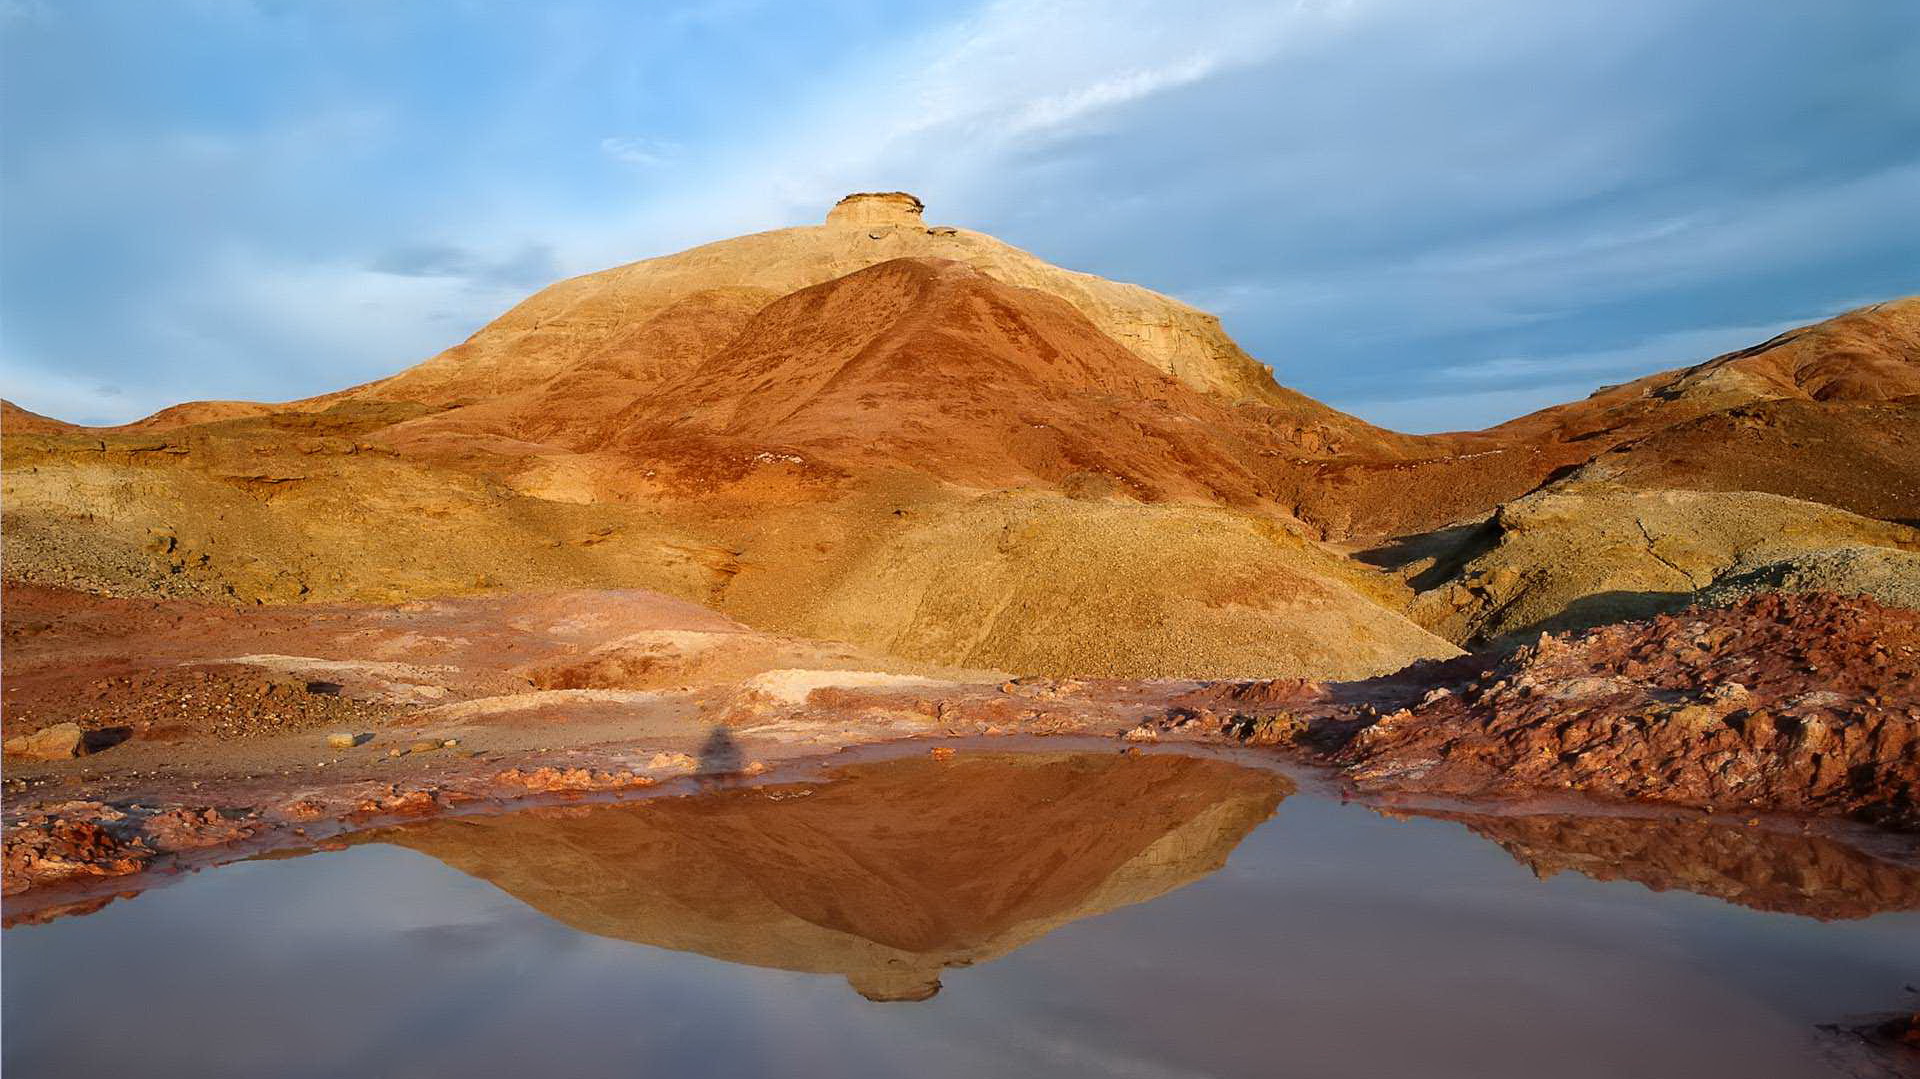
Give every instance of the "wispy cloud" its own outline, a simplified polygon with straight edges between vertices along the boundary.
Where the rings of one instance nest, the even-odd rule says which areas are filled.
[[[1771,339],[1784,332],[1845,310],[1837,307],[1818,316],[1752,325],[1691,328],[1657,335],[1623,347],[1523,357],[1508,356],[1437,368],[1429,379],[1441,383],[1531,380],[1572,375],[1619,376],[1629,379],[1667,369],[1694,364]]]
[[[672,163],[680,156],[681,146],[668,141],[628,135],[606,137],[599,141],[600,150],[606,157],[624,164],[643,167],[655,167]]]

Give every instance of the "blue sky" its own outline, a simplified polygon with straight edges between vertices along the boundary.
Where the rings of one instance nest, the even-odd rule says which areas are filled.
[[[748,231],[814,221],[844,191],[905,188],[927,200],[930,220],[983,229],[1062,265],[1145,284],[1211,309],[1283,382],[1373,420],[1412,431],[1476,427],[1650,371],[1705,357],[1851,306],[1920,290],[1920,5],[1899,0],[1335,0],[1291,2],[846,2],[524,3],[501,0],[0,0],[0,395],[67,420],[119,423],[185,398],[293,399],[381,376],[431,356],[549,280]]]

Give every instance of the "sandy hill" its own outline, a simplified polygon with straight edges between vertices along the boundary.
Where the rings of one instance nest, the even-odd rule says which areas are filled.
[[[1262,456],[1282,445],[1271,430],[1146,363],[1054,294],[1005,284],[965,264],[948,260],[903,257],[786,295],[748,316],[734,298],[697,294],[647,321],[651,328],[670,315],[715,326],[721,347],[678,372],[635,377],[592,359],[534,387],[412,421],[384,436],[395,446],[427,453],[483,435],[534,442],[565,452],[615,454],[630,461],[683,461],[697,455],[711,465],[756,457],[815,465],[838,474],[882,470],[919,472],[972,488],[1101,484],[1149,502],[1171,498],[1244,504],[1262,497]],[[725,478],[710,467],[681,484],[710,492]]]
[[[355,391],[358,395],[441,403],[487,396],[529,386],[585,359],[617,350],[625,332],[689,296],[716,288],[760,289],[771,299],[895,258],[940,258],[964,263],[1010,285],[1039,289],[1065,299],[1105,333],[1160,370],[1201,391],[1229,398],[1297,404],[1305,400],[1278,387],[1266,367],[1250,358],[1221,331],[1217,318],[1146,289],[1058,268],[982,233],[924,224],[920,202],[908,194],[852,194],[836,205],[822,225],[790,228],[744,236],[563,281],[540,291],[476,333],[471,339],[406,372]]]
[[[111,432],[46,432],[15,441],[8,456],[8,564],[14,577],[118,592],[271,602],[386,602],[475,591],[603,586],[648,588],[699,601],[762,629],[853,643],[908,660],[1040,673],[1117,675],[1372,674],[1453,649],[1401,615],[1411,592],[1389,576],[1328,551],[1273,498],[1264,477],[1274,459],[1354,445],[1388,456],[1413,443],[1282,391],[1202,314],[1146,291],[1056,269],[989,238],[919,225],[915,206],[894,195],[845,200],[826,225],[744,238],[563,283],[536,296],[461,346],[392,379],[290,406],[190,405]]]
[[[45,434],[75,430],[75,426],[22,408],[9,401],[0,401],[0,431],[9,434]]]

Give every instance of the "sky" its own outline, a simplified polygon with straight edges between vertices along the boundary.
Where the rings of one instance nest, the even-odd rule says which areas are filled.
[[[549,281],[750,231],[817,222],[841,193],[902,188],[923,197],[929,221],[984,230],[1062,266],[1151,286],[1209,310],[1284,383],[1376,422],[1412,432],[1476,428],[1662,368],[1697,361],[1861,304],[1920,291],[1920,4],[1899,0],[1151,0],[542,2],[465,0],[0,0],[0,396],[70,422],[122,423],[183,399],[294,399],[381,377],[429,357]]]

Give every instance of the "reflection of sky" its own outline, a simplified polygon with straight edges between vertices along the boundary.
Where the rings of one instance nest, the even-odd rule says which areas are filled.
[[[1074,923],[1003,959],[945,973],[946,991],[924,1004],[869,1004],[837,977],[762,970],[575,933],[421,854],[380,846],[212,870],[85,917],[6,932],[6,1070],[35,1076],[818,1075],[1074,1075],[1537,1076],[1801,1076],[1812,1070],[1804,1045],[1813,1023],[1894,1006],[1920,964],[1920,916],[1905,914],[1831,925],[1565,873],[1541,883],[1499,849],[1443,821],[1396,821],[1309,795],[1295,795],[1214,875],[1155,901]]]
[[[8,223],[0,258],[1,394],[72,421],[116,422],[186,397],[282,398],[332,391],[425,359],[551,279],[765,227],[815,222],[842,192],[904,187],[926,198],[933,221],[978,227],[1061,264],[1158,288],[1220,312],[1229,330],[1293,386],[1378,421],[1415,429],[1472,426],[1759,339],[1781,323],[1919,289],[1920,3],[1878,0],[1754,4],[1743,0],[1212,0],[1201,14],[1182,0],[888,0],[481,3],[251,0],[5,0],[0,7],[0,183]]]

